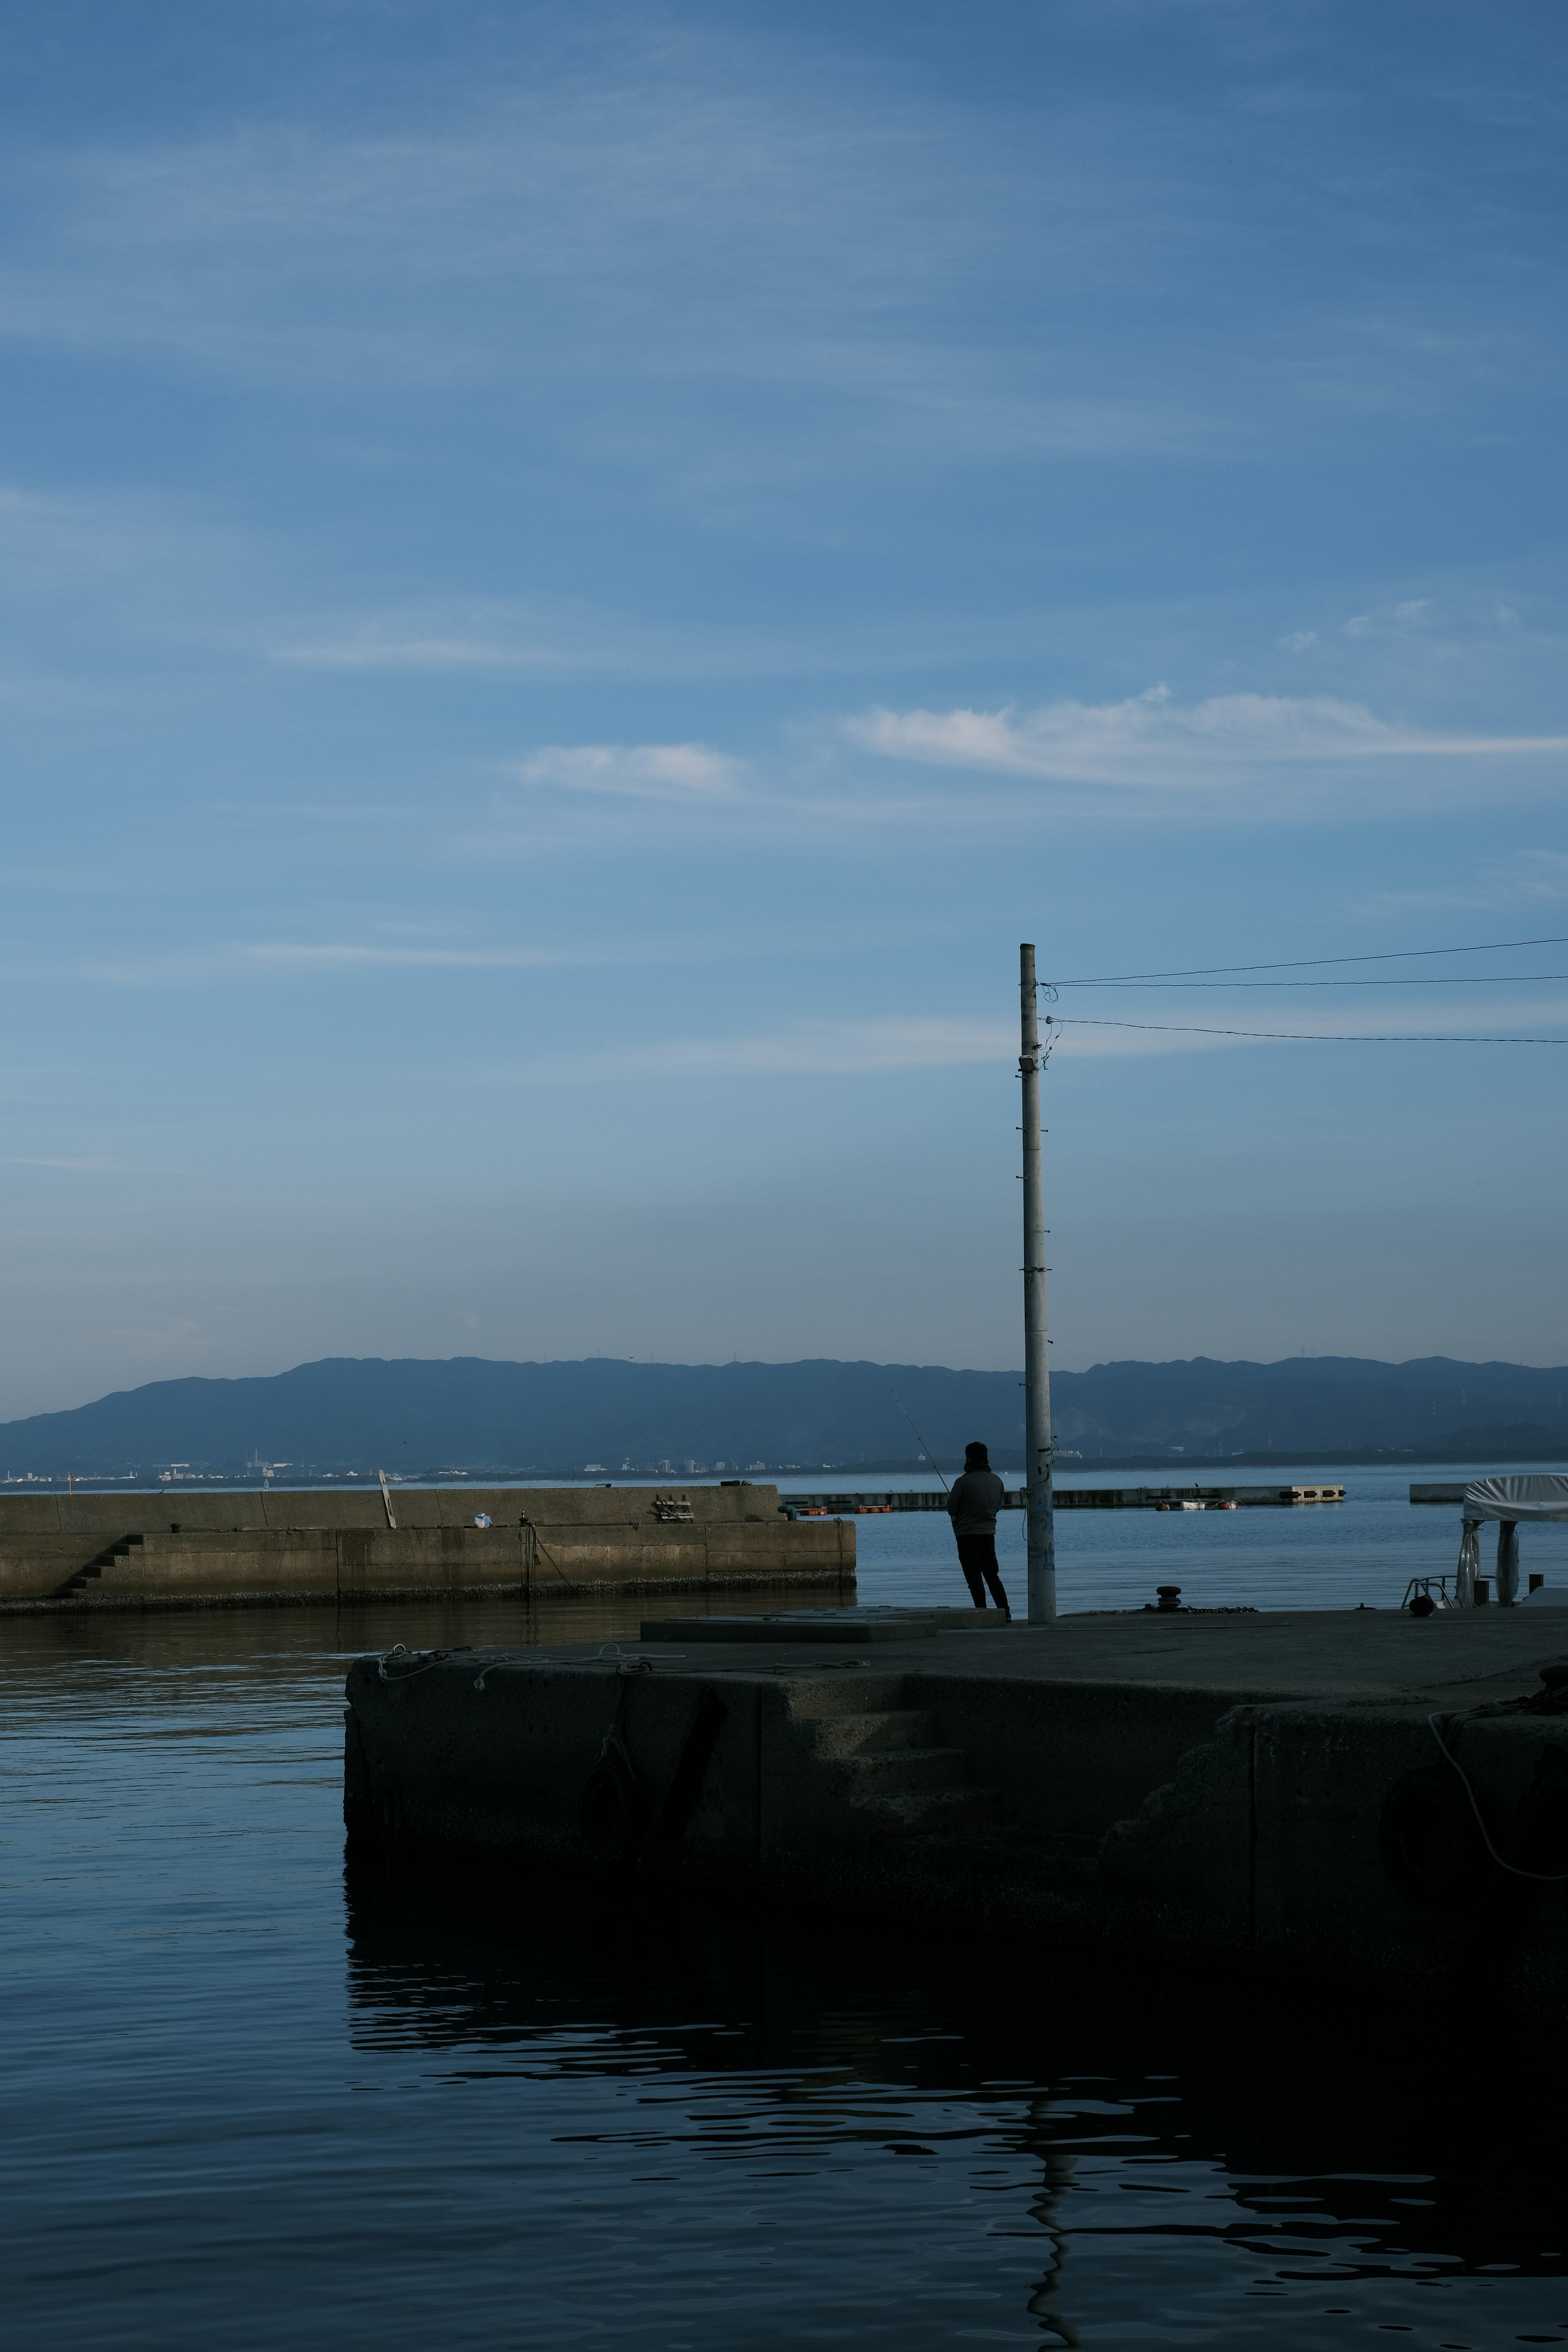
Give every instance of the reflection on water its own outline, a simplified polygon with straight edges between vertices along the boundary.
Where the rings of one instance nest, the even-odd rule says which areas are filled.
[[[716,2344],[742,2310],[744,2343],[784,2344],[820,2331],[869,2343],[1189,2341],[1242,2346],[1330,2344],[1375,2326],[1434,2344],[1559,2341],[1568,2325],[1561,2166],[1553,2121],[1563,2053],[1459,2032],[1433,2007],[1387,1996],[1325,2008],[1303,1994],[1256,1995],[1243,1983],[1075,1969],[1069,1956],[976,1946],[962,1937],[700,1906],[570,1896],[497,1874],[372,1879],[351,1885],[350,2032],[356,2050],[416,2059],[424,2082],[489,2085],[487,2109],[550,2131],[556,2227],[595,2241],[608,2312],[628,2312],[654,2276],[682,2310],[685,2340]],[[721,2306],[705,2307],[710,2263],[729,2282]]]
[[[341,1671],[365,1646],[520,1638],[515,1602],[452,1609],[15,1621],[2,1629],[6,2121],[0,2153],[7,2347],[530,2347],[647,2346],[700,2352],[818,2344],[1339,2347],[1385,2331],[1430,2347],[1561,2341],[1568,2333],[1559,2132],[1563,2053],[1536,2021],[1491,2020],[1483,1987],[1445,2003],[1251,1989],[1242,1969],[1205,1974],[984,1936],[689,1900],[617,1902],[601,1890],[497,1871],[343,1876],[340,1816]],[[652,1605],[574,1613],[571,1633],[616,1638]]]
[[[7,1682],[79,1665],[87,1674],[128,1665],[154,1677],[164,1667],[179,1676],[195,1671],[269,1680],[323,1673],[327,1663],[386,1650],[401,1640],[410,1648],[558,1644],[636,1638],[641,1622],[660,1618],[746,1614],[855,1604],[852,1587],[839,1597],[834,1588],[755,1587],[715,1594],[595,1595],[574,1600],[389,1601],[353,1606],[229,1610],[66,1612],[0,1620],[0,1659]]]

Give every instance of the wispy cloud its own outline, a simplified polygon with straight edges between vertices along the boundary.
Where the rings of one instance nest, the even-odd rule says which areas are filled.
[[[1542,848],[1527,848],[1479,861],[1472,874],[1447,884],[1375,894],[1366,902],[1370,908],[1457,907],[1488,908],[1538,902],[1549,903],[1568,901],[1568,853]]]
[[[1543,849],[1526,849],[1486,862],[1484,872],[1487,885],[1500,903],[1506,899],[1559,901],[1568,899],[1568,853]]]
[[[854,452],[883,463],[891,442],[952,454],[1228,446],[1262,437],[1261,411],[1300,408],[1309,377],[1271,303],[1247,304],[1246,336],[1223,333],[1241,272],[1279,273],[1279,254],[1308,246],[1268,215],[1247,220],[1213,163],[1241,129],[1232,112],[1225,137],[1121,84],[1118,131],[1062,87],[1022,115],[882,70],[783,31],[687,34],[616,16],[600,29],[589,70],[530,40],[473,80],[458,106],[384,113],[355,134],[352,111],[234,124],[184,142],[46,145],[11,156],[15,249],[1,283],[5,334],[89,352],[150,351],[245,381],[455,387],[521,383],[530,399],[580,383],[557,417],[563,433],[616,447],[654,434],[682,445],[686,482],[715,454],[707,413],[653,414],[667,386],[707,378],[731,399],[747,386],[785,385],[839,404],[835,435],[802,433],[776,401],[745,454],[753,478]],[[1345,313],[1313,309],[1313,347],[1342,354],[1341,378],[1306,395],[1339,407],[1394,371],[1403,391],[1412,370],[1407,348],[1370,353],[1353,300]],[[1133,319],[1143,365],[1102,361],[1071,328],[1082,306],[1102,335],[1104,313]],[[637,423],[606,423],[605,358],[644,394]],[[1426,365],[1419,376],[1427,403],[1456,372]]]
[[[78,982],[143,988],[191,988],[357,973],[643,969],[647,970],[751,964],[760,953],[797,961],[840,955],[842,934],[833,921],[797,913],[729,929],[637,933],[616,927],[607,934],[590,927],[576,940],[516,944],[422,939],[213,940],[183,948],[125,949],[89,960],[77,951],[56,955],[39,951],[0,959],[0,976],[14,982]],[[933,936],[931,924],[919,919],[869,919],[859,934],[863,941],[907,949]]]
[[[108,1159],[79,1157],[55,1157],[8,1155],[3,1164],[15,1167],[100,1174],[152,1174],[164,1172],[154,1168]]]
[[[676,935],[665,940],[525,946],[467,946],[321,940],[219,941],[181,953],[163,951],[122,955],[89,962],[77,956],[58,964],[40,958],[0,967],[13,977],[59,979],[66,977],[132,986],[176,987],[305,975],[390,971],[590,970],[618,966],[658,966],[743,956],[748,943],[740,936],[692,939]]]
[[[700,742],[665,744],[545,746],[520,763],[517,772],[523,782],[568,792],[689,803],[709,803],[737,798],[741,790],[739,764],[733,759]]]
[[[969,106],[774,35],[648,29],[619,20],[600,33],[592,70],[556,66],[535,41],[471,83],[458,114],[410,108],[397,126],[345,132],[342,120],[240,123],[188,142],[14,150],[9,164],[16,222],[0,333],[81,348],[158,348],[245,376],[458,383],[520,373],[532,389],[586,358],[599,379],[608,336],[627,375],[794,381],[908,410],[912,425],[956,442],[1046,435],[1075,447],[1169,434],[1182,395],[1171,380],[1141,403],[1113,382],[1085,383],[1058,362],[1047,383],[1016,363],[1015,310],[1005,336],[974,332],[976,286],[1009,292],[1022,266],[1034,288],[1152,281],[1176,257],[1231,242],[1221,205],[1179,190],[1153,140],[1128,140],[1115,166],[1064,104],[1047,137]],[[971,331],[954,338],[942,313],[954,296],[965,298]],[[574,404],[583,424],[603,413],[598,398]]]
[[[1183,707],[1164,686],[1118,702],[1096,706],[1066,699],[1034,709],[875,710],[847,722],[851,740],[887,758],[1064,782],[1183,790],[1240,783],[1257,768],[1292,763],[1452,758],[1521,759],[1568,752],[1568,736],[1449,735],[1390,724],[1361,704],[1330,698],[1232,694]]]
[[[476,949],[365,944],[348,942],[273,942],[247,943],[233,951],[244,964],[273,969],[382,969],[385,968],[529,969],[585,964],[604,960],[585,951],[550,948],[509,948]]]
[[[569,670],[582,666],[582,657],[564,646],[491,632],[481,624],[472,634],[426,634],[389,631],[371,625],[346,633],[280,643],[272,649],[272,659],[300,667],[353,672],[546,672]]]
[[[1017,1031],[1011,1023],[919,1016],[904,1019],[803,1023],[771,1031],[661,1040],[518,1066],[503,1075],[521,1083],[707,1080],[856,1077],[985,1065],[1005,1068],[1016,1066]],[[1049,1035],[1052,1056],[1073,1062],[1229,1052],[1288,1039],[1326,1050],[1342,1039],[1352,1047],[1392,1034],[1422,1041],[1504,1033],[1568,1034],[1568,1004],[1548,1006],[1524,1002],[1460,1008],[1451,1003],[1392,1012],[1388,1006],[1303,1013],[1299,1002],[1279,1011],[1250,1004],[1241,1014],[1208,1010],[1185,1022],[1182,1006],[1163,1001],[1147,1009],[1129,1004],[1122,1018],[1058,1008]]]
[[[942,1018],[803,1023],[775,1031],[715,1037],[686,1037],[523,1066],[510,1075],[528,1080],[597,1078],[611,1076],[656,1079],[767,1076],[858,1076],[999,1061],[1016,1055],[1016,1033],[1006,1024]]]
[[[89,959],[78,952],[57,958],[42,952],[5,960],[0,969],[11,980],[87,982],[144,988],[195,988],[317,973],[352,974],[356,971],[582,969],[618,962],[663,962],[678,960],[686,950],[679,942],[605,950],[595,946],[428,946],[322,940],[215,941],[184,949],[127,950]]]
[[[363,677],[410,676],[461,682],[487,677],[605,676],[668,679],[788,675],[854,667],[871,652],[885,658],[888,649],[868,625],[861,624],[847,645],[843,634],[805,623],[781,630],[723,618],[674,625],[602,604],[565,597],[517,602],[455,598],[408,607],[297,618],[274,625],[268,633],[266,658],[286,667]],[[904,659],[919,657],[905,645]]]

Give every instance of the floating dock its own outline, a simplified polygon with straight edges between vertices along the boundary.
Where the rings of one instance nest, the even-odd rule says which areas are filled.
[[[799,1586],[837,1601],[854,1598],[855,1530],[852,1525],[803,1523],[786,1518],[775,1486],[738,1481],[714,1486],[563,1488],[390,1487],[358,1490],[279,1489],[199,1494],[171,1492],[0,1497],[0,1614],[66,1610],[342,1605],[385,1600],[451,1600],[522,1595],[525,1601],[668,1592],[717,1595],[758,1587]]]
[[[1067,1617],[1047,1627],[1002,1626],[994,1612],[846,1611],[645,1622],[637,1643],[417,1653],[362,1659],[348,1677],[344,1813],[361,1853],[405,1842],[635,1876],[675,1872],[1070,1933],[1424,1974],[1510,1969],[1568,1991],[1563,1883],[1568,1867],[1568,1623],[1526,1609],[1482,1613],[1162,1612]]]

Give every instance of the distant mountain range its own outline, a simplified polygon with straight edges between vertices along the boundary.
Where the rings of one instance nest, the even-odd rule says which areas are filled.
[[[329,1359],[268,1378],[158,1381],[72,1410],[0,1424],[0,1475],[153,1475],[174,1465],[235,1476],[266,1463],[284,1478],[381,1467],[405,1475],[458,1470],[606,1477],[917,1467],[921,1458],[910,1419],[944,1467],[960,1462],[966,1440],[985,1438],[999,1468],[1021,1467],[1024,1424],[1021,1374],[829,1360],[690,1366],[609,1360],[529,1364],[463,1357],[447,1360]],[[1321,1356],[1266,1364],[1204,1360],[1115,1363],[1052,1377],[1058,1444],[1083,1464],[1370,1457],[1510,1461],[1568,1455],[1568,1370],[1428,1358],[1399,1364]]]

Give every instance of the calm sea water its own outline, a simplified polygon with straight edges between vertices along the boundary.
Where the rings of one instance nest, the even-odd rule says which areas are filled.
[[[1196,1465],[1185,1471],[1083,1472],[1069,1463],[1060,1474],[1063,1486],[1102,1486],[1174,1483],[1178,1475],[1204,1484],[1314,1482],[1342,1475],[1348,1494],[1344,1504],[1239,1508],[1233,1512],[1062,1511],[1057,1520],[1059,1605],[1063,1610],[1122,1609],[1153,1601],[1158,1583],[1178,1582],[1185,1602],[1201,1607],[1248,1604],[1263,1608],[1398,1607],[1410,1576],[1453,1572],[1461,1533],[1458,1507],[1413,1507],[1407,1498],[1413,1476],[1423,1483],[1452,1483],[1485,1475],[1495,1465],[1475,1464],[1391,1470],[1260,1472]],[[861,1600],[967,1602],[944,1515],[897,1515],[856,1519]],[[1568,1584],[1568,1524],[1521,1529],[1521,1574],[1542,1572],[1552,1585]],[[1023,1513],[1012,1510],[999,1517],[997,1549],[1010,1598],[1022,1614],[1026,1602]],[[826,1487],[826,1475],[781,1481],[784,1491]],[[935,1482],[889,1478],[874,1482],[889,1489]],[[1491,1535],[1483,1535],[1483,1573],[1491,1573]],[[1555,1464],[1519,1466],[1562,1470]]]
[[[1568,2216],[1562,2167],[1564,2058],[1554,2021],[1499,2016],[1480,1986],[1452,2000],[1254,1987],[1240,1969],[1194,1973],[1130,1955],[1121,1977],[1047,1945],[683,1902],[625,1906],[588,1888],[489,1871],[345,1879],[340,1821],[342,1674],[350,1656],[392,1643],[555,1639],[629,1630],[647,1606],[522,1615],[517,1607],[8,1622],[1,1626],[5,2099],[0,2165],[4,2339],[8,2347],[645,2347],[699,2352],[803,2345],[1351,2347],[1387,2332],[1428,2347],[1568,2341]],[[1456,1514],[1409,1509],[1402,1481],[1367,1473],[1346,1511],[1062,1519],[1062,1584],[1068,1605],[1121,1605],[1171,1580],[1199,1600],[1396,1603],[1410,1569],[1447,1566]],[[858,1522],[866,1599],[955,1597],[944,1526],[911,1519]]]

